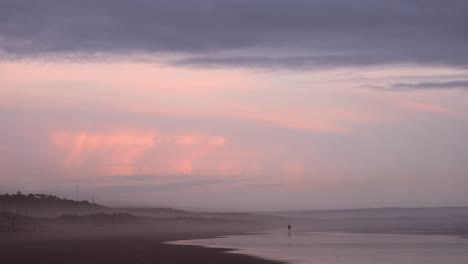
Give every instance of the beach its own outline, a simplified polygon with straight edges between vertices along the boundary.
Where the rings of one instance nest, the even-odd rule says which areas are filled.
[[[196,245],[206,247],[235,249],[235,253],[255,256],[266,259],[270,259],[295,264],[333,264],[337,263],[354,264],[398,264],[463,264],[468,263],[468,240],[459,236],[408,234],[393,234],[330,232],[313,232],[301,230],[295,230],[289,235],[286,230],[272,230],[268,232],[256,233],[245,235],[236,235],[210,239],[185,240],[173,242],[171,244],[184,245]]]
[[[212,238],[224,234],[220,232],[188,231],[178,231],[174,232],[154,232],[147,234],[112,233],[94,235],[90,233],[84,233],[64,234],[48,232],[42,233],[2,234],[0,238],[0,258],[3,263],[47,263],[51,264],[60,263],[80,264],[87,263],[208,263],[224,263],[269,264],[280,263],[244,255],[227,253],[227,249],[206,248],[197,246],[171,245],[164,243],[170,241],[200,238]]]
[[[71,214],[63,214],[63,208],[41,210],[43,216],[29,216],[0,211],[0,259],[6,263],[196,263],[311,263],[330,264],[334,263],[363,264],[423,264],[463,264],[468,263],[468,240],[462,237],[467,235],[465,216],[468,208],[365,209],[328,211],[275,212],[269,214],[251,213],[227,213],[191,212],[165,208],[92,208],[106,211],[83,214],[78,210]],[[291,233],[287,232],[289,224],[292,228]],[[30,213],[33,208],[27,208]]]

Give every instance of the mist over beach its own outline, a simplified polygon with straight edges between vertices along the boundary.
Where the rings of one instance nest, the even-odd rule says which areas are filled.
[[[449,263],[465,263],[468,222],[468,149],[465,143],[468,132],[468,2],[464,0],[393,1],[375,0],[177,0],[70,0],[64,1],[0,0],[0,258],[8,263],[281,263]]]

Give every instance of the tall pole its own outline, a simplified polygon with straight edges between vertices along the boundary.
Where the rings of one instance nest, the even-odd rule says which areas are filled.
[[[76,201],[78,201],[79,197],[79,186],[77,183],[76,190]]]

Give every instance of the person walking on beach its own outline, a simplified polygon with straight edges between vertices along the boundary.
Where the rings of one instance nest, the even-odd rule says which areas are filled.
[[[292,225],[288,224],[288,234],[290,237],[291,233],[291,226]]]

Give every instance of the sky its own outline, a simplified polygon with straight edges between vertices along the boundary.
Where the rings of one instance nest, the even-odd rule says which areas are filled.
[[[112,206],[139,206],[172,207],[192,210],[251,211],[391,207],[468,206],[468,29],[468,2],[463,0],[391,1],[359,0],[202,0],[198,1],[118,0],[43,0],[0,0],[0,192],[50,193],[76,200],[76,187],[79,186],[79,197]]]

